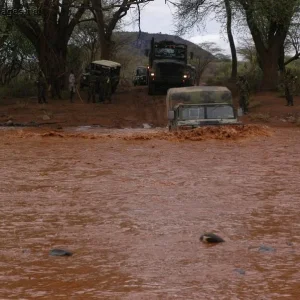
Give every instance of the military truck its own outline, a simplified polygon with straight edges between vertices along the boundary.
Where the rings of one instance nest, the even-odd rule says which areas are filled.
[[[82,75],[80,80],[80,84],[81,88],[89,85],[89,81],[93,78],[99,79],[100,77],[104,75],[109,75],[112,86],[112,92],[113,94],[116,90],[119,83],[120,77],[121,64],[118,63],[113,61],[105,60],[99,60],[97,61],[93,61]],[[98,94],[98,87],[96,91]]]
[[[142,66],[138,66],[135,71],[135,72],[133,80],[133,84],[134,86],[139,85],[147,85],[148,83],[148,72],[147,67]]]
[[[149,52],[148,86],[148,91],[149,95],[155,94],[156,91],[160,88],[166,88],[186,86],[190,86],[194,85],[194,80],[192,76],[193,71],[190,65],[187,64],[187,55],[188,57],[187,45],[165,40],[159,42],[155,42],[153,37],[151,43],[151,47],[150,52],[146,51],[146,55]],[[193,56],[193,53],[190,53],[191,57]]]
[[[243,115],[240,110],[236,111],[233,104],[232,94],[228,88],[219,86],[194,86],[192,87],[172,88],[168,90],[166,101],[169,130],[180,129],[190,129],[202,126],[213,125],[228,125],[241,124],[236,117]]]

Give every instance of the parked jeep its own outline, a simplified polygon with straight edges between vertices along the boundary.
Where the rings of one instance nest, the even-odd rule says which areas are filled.
[[[138,66],[140,67],[137,67],[135,72],[133,80],[133,84],[134,86],[141,85],[147,85],[148,83],[148,79],[147,72],[148,74],[147,67],[142,66]]]
[[[99,61],[94,61],[86,68],[86,72],[82,74],[81,78],[80,79],[80,85],[82,88],[89,85],[89,81],[91,77],[95,78],[100,77],[105,74],[109,74],[110,80],[112,84],[112,93],[114,93],[119,83],[120,77],[121,64],[117,63],[117,62],[106,60],[97,60]]]

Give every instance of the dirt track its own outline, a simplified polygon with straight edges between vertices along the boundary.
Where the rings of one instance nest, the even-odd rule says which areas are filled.
[[[68,100],[53,100],[49,99],[49,104],[37,104],[37,99],[14,99],[6,100],[4,104],[0,106],[0,123],[10,120],[14,122],[21,122],[54,123],[63,127],[70,126],[95,125],[100,125],[106,127],[122,128],[125,127],[141,127],[145,123],[151,124],[156,127],[166,126],[165,99],[165,95],[157,96],[148,96],[147,91],[145,87],[136,87],[128,90],[119,92],[112,97],[112,104],[90,104],[81,102],[79,98],[75,99],[75,103],[71,104]],[[81,91],[82,100],[86,102],[87,96],[85,91]]]

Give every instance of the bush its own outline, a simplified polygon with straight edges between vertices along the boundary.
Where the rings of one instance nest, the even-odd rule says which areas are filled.
[[[297,68],[291,67],[293,68],[290,68],[291,71],[294,76],[297,76],[297,78],[294,89],[294,95],[300,95],[300,70]],[[279,97],[284,97],[285,95],[284,84],[282,78],[278,86]]]
[[[7,86],[4,86],[0,87],[0,97],[3,98],[5,97],[10,98],[26,98],[34,96],[37,96],[37,88],[34,81],[29,81],[28,79],[24,78],[13,79]]]

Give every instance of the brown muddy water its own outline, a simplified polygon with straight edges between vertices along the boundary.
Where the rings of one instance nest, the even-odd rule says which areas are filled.
[[[258,136],[240,140],[213,140],[180,142],[160,139],[136,140],[67,137],[50,134],[39,134],[35,132],[0,130],[0,164],[2,175],[0,190],[0,299],[299,299],[300,291],[300,204],[299,173],[300,129],[275,129],[272,136]],[[212,246],[203,244],[199,240],[199,235],[206,231],[215,232],[224,238],[226,242]],[[48,252],[53,248],[63,248],[75,253],[70,257],[51,257]]]

